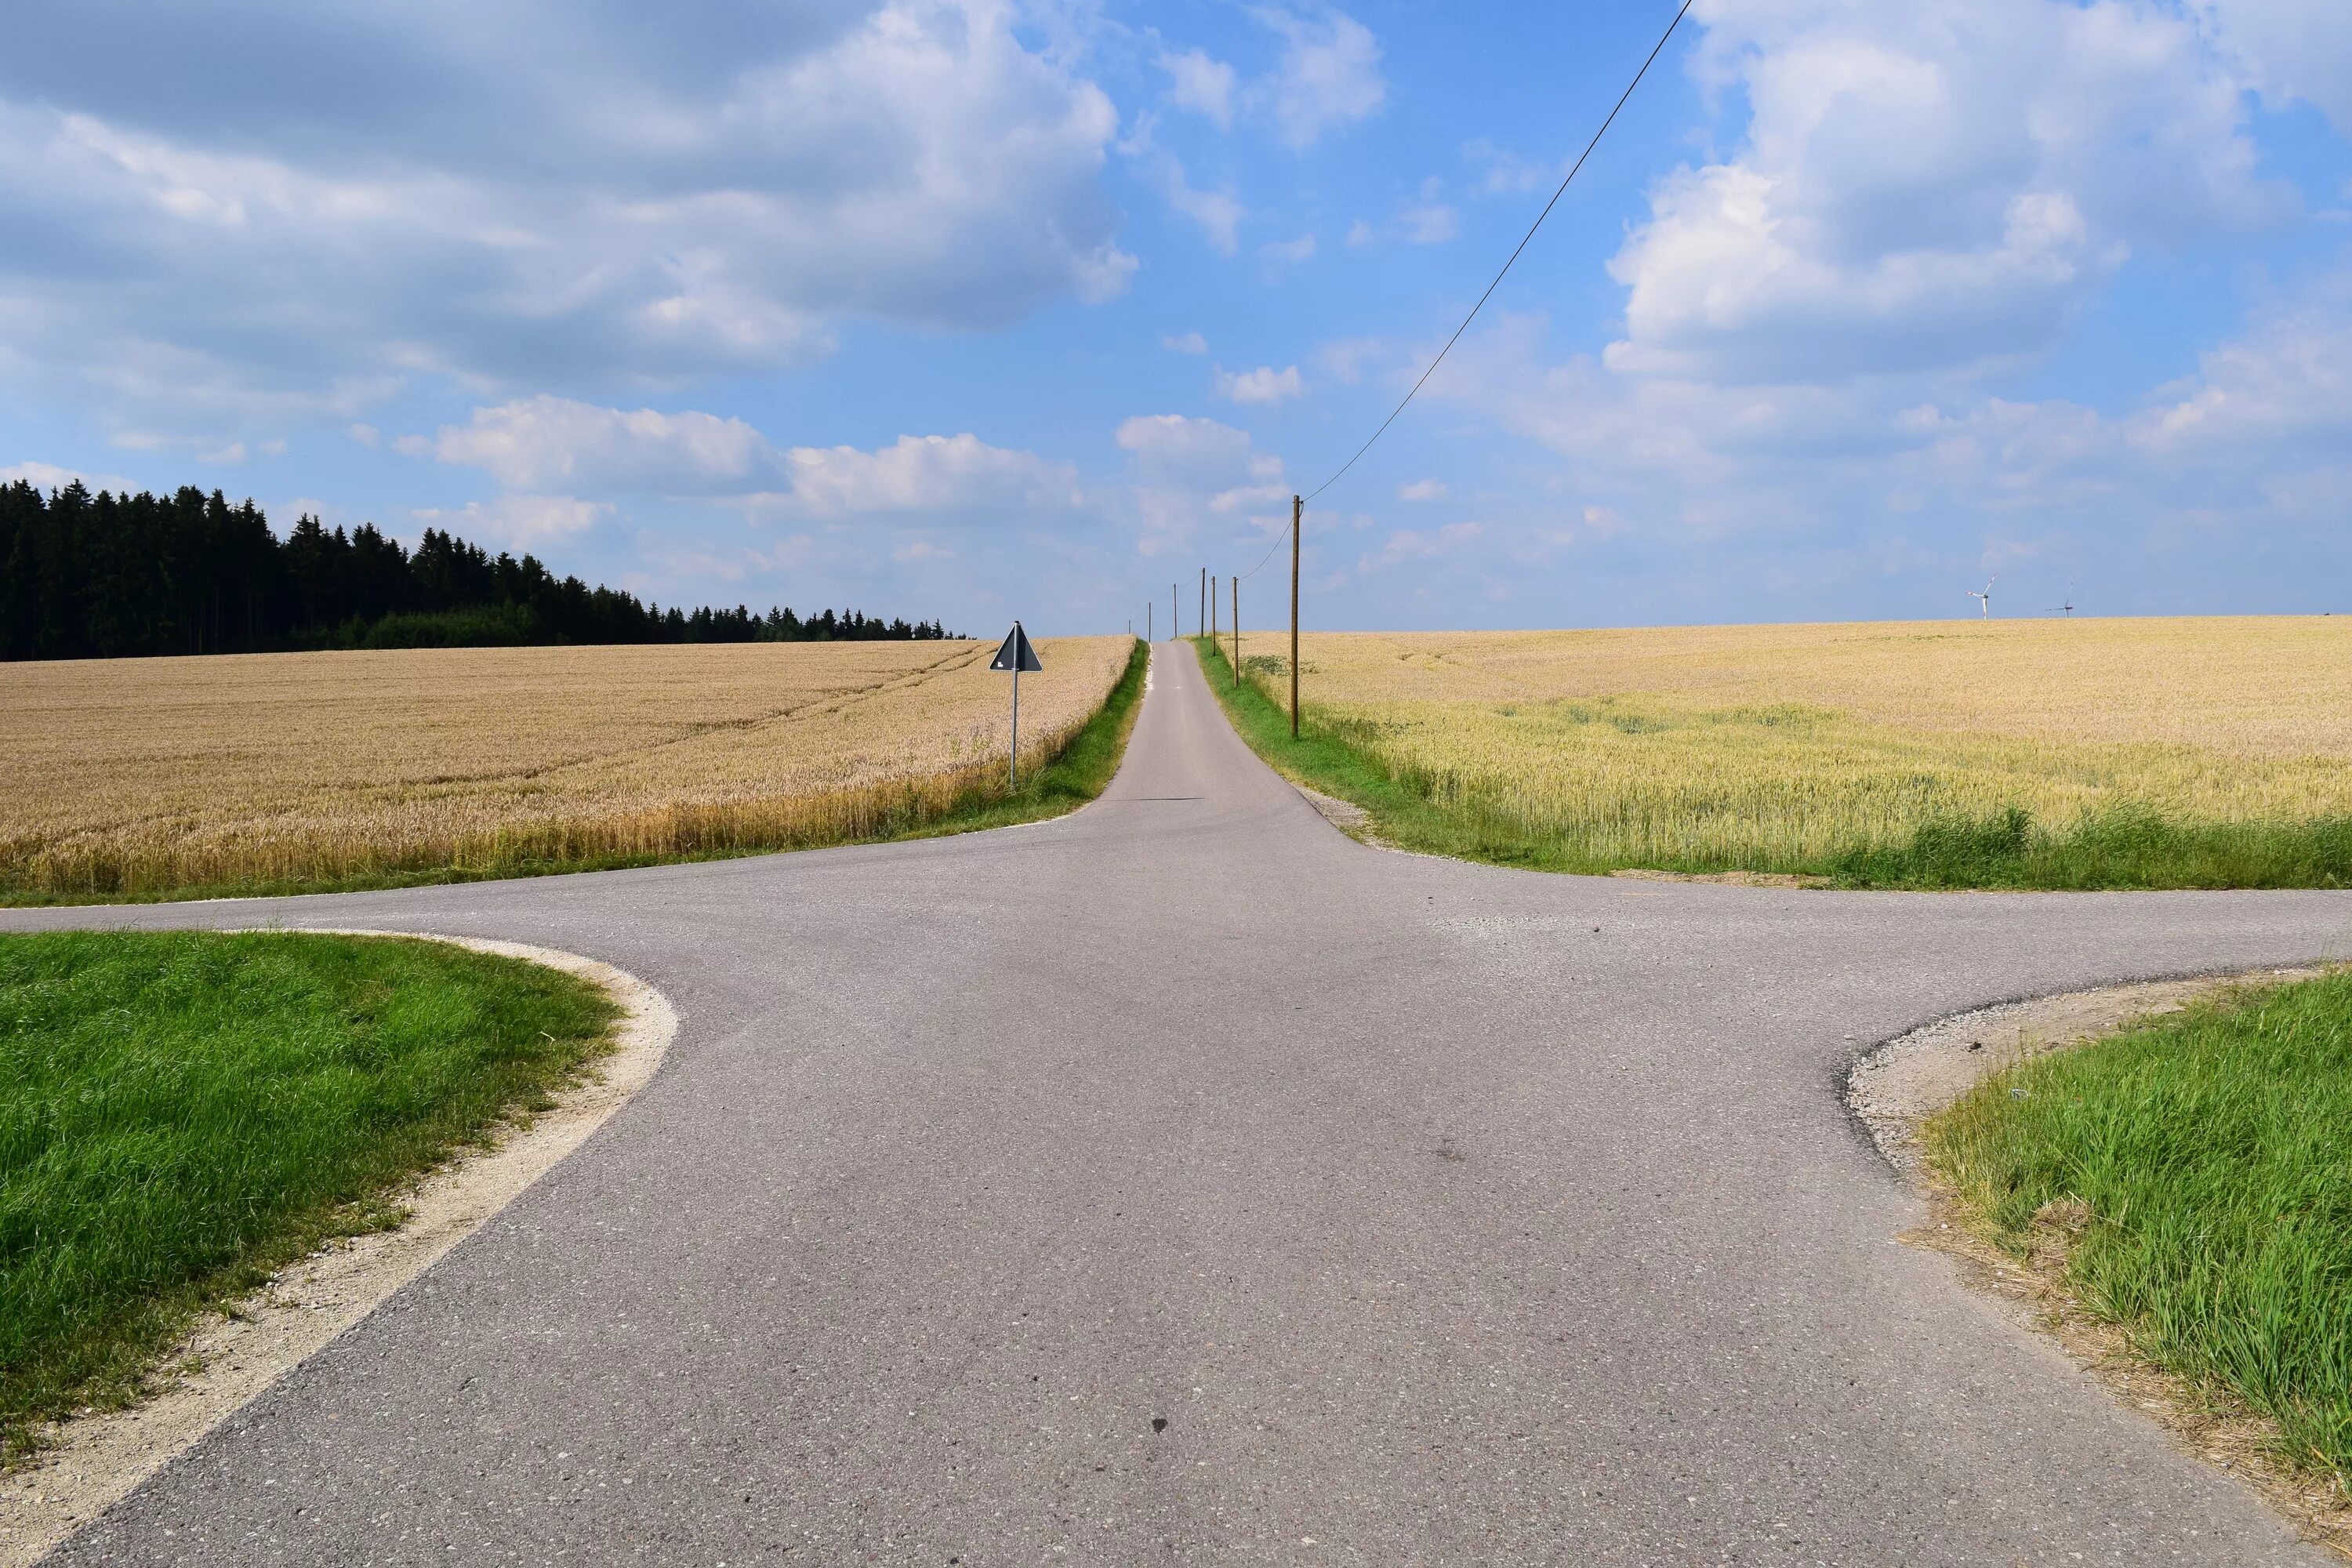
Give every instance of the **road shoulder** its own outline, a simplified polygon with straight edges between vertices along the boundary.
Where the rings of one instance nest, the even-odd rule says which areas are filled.
[[[157,1392],[130,1407],[83,1415],[53,1431],[50,1444],[23,1468],[0,1478],[0,1568],[30,1564],[111,1506],[295,1367],[331,1342],[487,1222],[582,1143],[654,1076],[676,1035],[677,1017],[667,1000],[645,982],[599,961],[525,944],[408,932],[348,931],[320,934],[417,937],[547,965],[600,985],[621,1009],[613,1051],[598,1059],[587,1078],[555,1095],[555,1103],[481,1151],[467,1152],[429,1173],[398,1199],[409,1216],[395,1228],[343,1240],[302,1258],[205,1323],[163,1356]]]
[[[2179,1447],[2247,1484],[2307,1539],[2352,1561],[2352,1498],[2274,1458],[2277,1426],[2224,1389],[2198,1384],[2158,1367],[2137,1352],[2125,1329],[2094,1312],[2067,1288],[2064,1215],[2039,1227],[2032,1253],[2021,1260],[1981,1236],[1959,1199],[1927,1164],[1918,1134],[1923,1124],[1988,1076],[2028,1059],[2068,1050],[2176,1012],[2213,993],[2233,987],[2265,987],[2323,976],[2329,965],[2130,984],[1998,1005],[1943,1018],[1875,1046],[1853,1063],[1844,1084],[1846,1108],[1895,1172],[1918,1193],[1927,1210],[1923,1223],[1899,1237],[1905,1244],[1946,1255],[1964,1285],[2000,1304],[2013,1321],[2050,1339],[2117,1400],[2157,1422]]]

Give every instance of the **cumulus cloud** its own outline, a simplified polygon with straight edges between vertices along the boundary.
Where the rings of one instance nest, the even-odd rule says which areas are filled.
[[[1401,485],[1396,492],[1398,500],[1409,502],[1427,501],[1443,498],[1447,492],[1447,487],[1441,481],[1431,478]]]
[[[794,447],[785,454],[792,503],[803,511],[823,516],[881,513],[971,514],[1022,508],[1075,510],[1085,503],[1074,466],[1029,453],[993,447],[968,433],[956,436],[901,437],[895,444],[870,452],[852,447]]]
[[[91,491],[110,490],[121,494],[135,489],[131,481],[119,476],[97,474],[43,462],[29,460],[0,467],[0,485],[26,482],[42,490],[54,491],[79,482]]]
[[[1731,158],[1668,174],[1610,270],[1628,290],[1624,334],[1608,362],[1624,372],[1737,380],[1821,380],[1876,372],[1993,366],[2043,350],[2137,246],[2257,222],[2282,209],[2284,193],[2259,179],[2240,87],[2180,14],[2108,0],[1934,0],[1892,8],[1858,0],[1784,0],[1760,7],[1712,0],[1697,67],[1707,80],[1741,89],[1750,111],[1745,141]]]
[[[1197,48],[1180,53],[1162,53],[1159,63],[1170,77],[1170,100],[1178,106],[1202,115],[1222,129],[1230,129],[1233,118],[1236,77],[1234,68]]]
[[[1226,257],[1234,254],[1238,247],[1237,230],[1245,210],[1231,189],[1203,190],[1192,186],[1181,162],[1172,155],[1163,155],[1160,161],[1162,181],[1168,202],[1177,212],[1199,224],[1211,247]]]
[[[1205,354],[1208,351],[1208,344],[1202,334],[1196,330],[1181,334],[1170,334],[1162,337],[1161,345],[1171,352],[1191,355]]]
[[[470,502],[460,509],[414,509],[410,515],[420,523],[437,526],[468,539],[520,549],[534,549],[583,533],[613,510],[610,504],[558,495],[506,495],[486,502]]]
[[[1317,13],[1269,10],[1259,13],[1262,20],[1284,37],[1286,46],[1278,67],[1258,88],[1283,140],[1296,149],[1312,145],[1326,131],[1366,118],[1385,102],[1386,84],[1381,67],[1381,51],[1374,35],[1359,22],[1336,10]]]
[[[538,9],[515,0],[478,0],[438,20],[341,8],[258,6],[197,26],[173,6],[136,5],[93,52],[82,7],[34,4],[11,16],[12,46],[0,68],[0,218],[15,232],[71,234],[74,244],[17,250],[0,316],[0,351],[86,384],[127,367],[145,386],[94,385],[94,396],[184,415],[191,384],[217,384],[239,413],[271,396],[349,413],[373,390],[429,372],[473,379],[655,378],[770,366],[824,352],[834,322],[863,318],[955,330],[996,326],[1052,298],[1102,299],[1133,273],[1098,176],[1118,121],[1108,97],[1065,63],[1023,47],[1012,10],[993,0],[889,0],[882,5],[738,9],[725,29],[674,31],[612,14],[580,18],[551,49]],[[157,366],[153,344],[190,363]]]
[[[742,420],[694,412],[666,414],[648,408],[626,411],[544,395],[475,410],[468,425],[442,427],[432,449],[441,462],[482,469],[512,489],[584,488],[671,494],[740,493],[767,488],[782,472],[781,457],[760,432]]]
[[[1248,433],[1210,419],[1167,414],[1129,417],[1115,430],[1115,442],[1129,458],[1133,472],[1129,501],[1139,528],[1139,547],[1149,557],[1199,537],[1207,526],[1254,532],[1286,524],[1288,494],[1281,458],[1257,450]]]
[[[1213,384],[1217,395],[1239,405],[1272,404],[1300,395],[1306,389],[1297,366],[1287,366],[1278,372],[1266,365],[1241,373],[1228,372],[1220,364],[1213,369]]]
[[[2352,135],[2352,8],[2332,0],[2184,0],[2188,7],[2247,78],[2273,104],[2306,99],[2326,114],[2339,130]]]
[[[893,512],[951,518],[999,514],[1017,507],[1058,513],[1077,508],[1083,500],[1075,466],[983,442],[972,434],[906,436],[871,451],[851,446],[781,447],[743,420],[692,411],[623,410],[545,395],[476,410],[468,424],[441,428],[430,449],[440,462],[480,469],[510,489],[736,499],[762,514],[783,512],[824,519]]]
[[[1310,259],[1316,253],[1318,247],[1317,236],[1311,231],[1288,241],[1270,242],[1260,248],[1268,261],[1280,265],[1293,265]]]
[[[1457,229],[1456,213],[1450,205],[1432,203],[1406,207],[1399,216],[1399,231],[1409,243],[1420,245],[1441,244],[1454,238]]]

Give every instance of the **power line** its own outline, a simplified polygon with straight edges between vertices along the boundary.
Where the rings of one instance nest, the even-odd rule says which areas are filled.
[[[1678,26],[1695,0],[1685,1],[1589,143],[1489,285],[1421,377],[1362,446],[1329,478],[1303,499],[1312,500],[1348,472],[1390,426],[1437,368],[1510,269],[1591,153]]]

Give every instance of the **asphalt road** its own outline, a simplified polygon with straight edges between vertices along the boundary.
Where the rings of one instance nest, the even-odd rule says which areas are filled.
[[[2191,1459],[1897,1235],[1920,1211],[1842,1111],[1837,1087],[1857,1050],[1928,1019],[1988,1002],[2109,982],[2352,952],[2352,898],[2338,894],[1853,896],[1550,877],[1368,849],[1346,840],[1248,752],[1225,724],[1188,648],[1164,644],[1127,763],[1100,802],[1060,822],[948,839],[624,872],[320,899],[0,914],[0,926],[319,923],[512,938],[607,959],[665,990],[684,1025],[662,1074],[580,1152],[449,1257],[62,1549],[70,1563],[1306,1563],[2319,1564],[2250,1493]]]

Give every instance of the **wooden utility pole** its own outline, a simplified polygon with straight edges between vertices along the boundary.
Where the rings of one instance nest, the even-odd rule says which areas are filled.
[[[1294,494],[1293,552],[1291,582],[1290,669],[1291,686],[1291,733],[1294,740],[1299,735],[1299,662],[1298,612],[1301,516],[1303,503],[1298,496]]]
[[[1238,576],[1230,579],[1232,601],[1233,655],[1232,667],[1234,686],[1237,689],[1241,683],[1242,657],[1241,652],[1241,633],[1238,612]]]
[[[1218,578],[1213,574],[1209,578],[1207,598],[1209,616],[1207,631],[1213,642],[1216,640],[1219,634],[1218,620]]]

